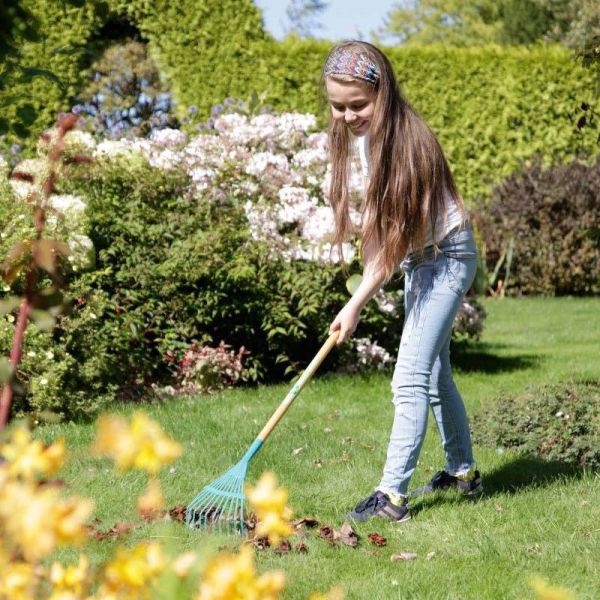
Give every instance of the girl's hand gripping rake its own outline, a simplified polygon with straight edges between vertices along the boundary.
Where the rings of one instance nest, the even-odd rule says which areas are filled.
[[[243,534],[245,529],[244,512],[245,497],[244,492],[244,481],[249,463],[254,456],[260,449],[270,434],[304,386],[311,378],[322,362],[336,343],[340,332],[335,330],[329,337],[289,392],[243,457],[238,463],[218,479],[205,487],[186,508],[186,522],[188,526]]]

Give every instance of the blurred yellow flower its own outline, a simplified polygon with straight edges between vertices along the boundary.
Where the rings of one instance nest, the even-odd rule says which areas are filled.
[[[36,580],[33,565],[22,562],[15,562],[4,565],[0,573],[0,598],[10,600],[33,600],[35,597]]]
[[[242,546],[238,554],[223,554],[212,559],[205,568],[196,600],[276,600],[285,586],[285,575],[283,571],[274,571],[266,573],[257,578],[254,560],[254,554],[251,546]]]
[[[537,600],[575,600],[575,594],[571,591],[565,588],[551,585],[544,579],[541,577],[538,576],[530,578],[529,583],[530,587],[537,593]]]
[[[265,472],[254,487],[247,485],[245,490],[250,506],[256,513],[258,524],[255,532],[256,536],[267,536],[271,544],[276,545],[282,537],[286,537],[293,534],[293,528],[289,522],[292,516],[292,510],[286,505],[288,496],[287,490],[282,487],[277,488],[277,481],[273,472]]]
[[[140,515],[144,516],[151,515],[155,512],[163,508],[164,504],[164,499],[161,491],[159,482],[155,478],[151,478],[148,484],[148,488],[144,494],[137,499],[137,510]]]
[[[192,552],[187,552],[178,556],[173,562],[172,568],[175,574],[182,579],[188,577],[192,568],[197,561],[197,557],[196,553]]]
[[[112,594],[118,598],[130,596],[136,598],[151,597],[151,586],[155,584],[157,578],[166,567],[165,559],[161,545],[155,541],[140,544],[132,549],[118,549],[116,555],[105,567],[103,582],[99,590],[101,598],[108,597]]]
[[[12,477],[20,477],[31,480],[37,474],[49,475],[54,473],[64,464],[66,451],[64,440],[60,440],[46,447],[38,440],[32,440],[30,431],[23,427],[19,427],[14,430],[9,441],[0,447],[0,454],[8,461],[8,474]]]
[[[319,592],[315,592],[310,595],[308,600],[344,600],[345,595],[343,590],[340,586],[336,586],[331,588],[327,593],[323,594]]]
[[[83,596],[88,576],[88,569],[89,563],[85,554],[80,555],[78,565],[70,565],[66,567],[57,562],[53,563],[50,572],[50,581],[52,585],[52,594],[48,600],[65,600],[69,597],[79,599]]]
[[[56,489],[40,488],[28,482],[12,481],[3,488],[0,500],[0,528],[12,542],[14,546],[19,548],[27,561],[39,560],[49,554],[58,543],[78,543],[85,538],[84,522],[92,512],[92,503],[88,500],[77,497],[60,498]]]
[[[59,544],[80,544],[86,537],[86,530],[84,523],[92,512],[93,508],[93,503],[87,499],[75,496],[71,496],[57,502],[51,515],[53,522],[56,539]]]
[[[99,418],[97,435],[93,450],[96,454],[111,456],[119,468],[126,470],[132,468],[143,469],[153,474],[157,473],[162,466],[170,463],[182,454],[182,449],[181,445],[167,437],[158,424],[142,412],[134,413],[130,425],[124,418],[114,415],[104,415]]]

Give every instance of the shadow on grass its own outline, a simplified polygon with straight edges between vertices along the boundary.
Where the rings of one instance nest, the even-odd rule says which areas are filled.
[[[508,347],[496,344],[487,344],[482,343],[473,345],[454,344],[451,349],[452,355],[451,361],[454,369],[465,372],[474,372],[495,373],[508,372],[539,367],[543,359],[541,356],[533,354],[525,354],[509,356],[502,356],[497,353],[500,349]]]
[[[482,494],[474,499],[486,499],[501,494],[515,494],[527,489],[549,486],[560,480],[577,480],[584,476],[585,470],[578,466],[570,463],[555,461],[547,461],[531,456],[523,456],[514,459],[491,471],[482,473],[484,490]],[[440,504],[460,502],[466,499],[457,492],[452,493],[438,493],[427,496],[414,498],[416,505],[410,507],[413,514]]]

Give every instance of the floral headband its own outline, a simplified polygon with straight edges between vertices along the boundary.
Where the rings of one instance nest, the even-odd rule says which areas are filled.
[[[325,77],[336,74],[347,75],[366,81],[375,86],[379,80],[380,76],[379,70],[376,64],[366,55],[356,48],[348,47],[342,47],[333,51],[327,60],[324,71]]]

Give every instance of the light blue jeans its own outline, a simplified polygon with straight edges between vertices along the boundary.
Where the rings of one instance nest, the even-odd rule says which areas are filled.
[[[426,248],[424,256],[409,255],[402,265],[405,276],[405,321],[391,386],[393,394],[394,418],[382,480],[378,489],[407,497],[409,481],[414,471],[426,431],[429,406],[431,408],[437,424],[446,458],[445,471],[458,477],[467,474],[474,466],[468,419],[463,401],[453,380],[450,363],[450,345],[453,321],[466,293],[472,284],[476,272],[477,250],[469,224],[464,228],[452,231],[438,244],[439,252],[432,247]]]

